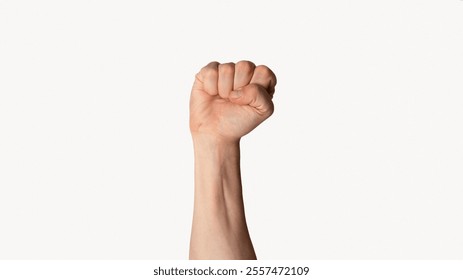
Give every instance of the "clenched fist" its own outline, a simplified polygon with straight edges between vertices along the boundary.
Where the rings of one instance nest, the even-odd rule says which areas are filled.
[[[212,62],[205,66],[196,75],[190,98],[190,129],[193,136],[199,134],[209,135],[227,140],[238,140],[256,127],[273,113],[274,108],[272,100],[276,84],[275,74],[267,67],[262,65],[257,67],[250,61],[241,61],[235,64],[230,63],[221,64],[217,62]]]

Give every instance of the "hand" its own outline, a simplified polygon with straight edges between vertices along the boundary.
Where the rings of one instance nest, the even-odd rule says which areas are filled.
[[[200,70],[196,77],[192,90],[190,100],[190,129],[193,136],[202,134],[234,141],[239,139],[251,131],[272,114],[274,110],[272,99],[275,90],[276,82],[275,74],[267,67],[263,65],[257,67],[250,61],[241,61],[235,64],[231,63],[220,64],[216,62],[211,62]]]

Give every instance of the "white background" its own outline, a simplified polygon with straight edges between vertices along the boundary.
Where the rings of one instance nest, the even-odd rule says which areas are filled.
[[[258,257],[264,259],[463,259],[463,109],[463,0],[314,1],[0,1],[0,259],[187,259],[193,200],[193,153],[188,128],[188,100],[194,74],[208,61],[233,62],[244,59],[268,65],[278,76],[274,115],[242,140],[242,170],[248,224]]]

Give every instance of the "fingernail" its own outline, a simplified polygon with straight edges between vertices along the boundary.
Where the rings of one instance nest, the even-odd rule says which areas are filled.
[[[241,95],[241,91],[231,91],[230,93],[230,97],[233,98],[239,98]]]

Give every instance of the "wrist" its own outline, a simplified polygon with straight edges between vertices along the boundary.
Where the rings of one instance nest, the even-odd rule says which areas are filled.
[[[195,165],[195,185],[201,189],[207,189],[214,192],[219,191],[223,188],[236,188],[241,186],[239,170],[240,154],[239,139],[228,139],[208,134],[195,134],[193,138]]]
[[[205,133],[191,132],[193,143],[196,149],[197,146],[205,146],[211,148],[215,148],[224,149],[239,146],[240,140],[240,138],[236,138],[224,137],[220,135],[209,133]]]

